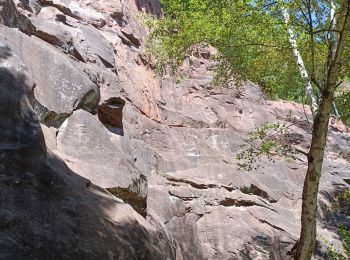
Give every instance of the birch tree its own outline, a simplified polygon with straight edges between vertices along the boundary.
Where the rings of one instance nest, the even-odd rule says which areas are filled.
[[[296,38],[292,28],[290,24],[290,21],[289,14],[285,7],[281,8],[284,21],[284,22],[287,26],[289,41],[291,45],[296,65],[298,66],[300,74],[301,79],[305,82],[305,91],[313,116],[315,116],[318,110],[318,102],[316,97],[313,92],[313,87],[303,60],[301,55],[298,49],[297,44]]]

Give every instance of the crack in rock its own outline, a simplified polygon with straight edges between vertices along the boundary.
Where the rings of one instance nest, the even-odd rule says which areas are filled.
[[[181,179],[173,178],[175,177],[166,176],[167,180],[174,182],[181,183],[189,184],[192,187],[198,189],[220,188],[223,188],[230,192],[234,190],[234,188],[232,187],[227,186],[223,185],[213,184],[200,184],[189,180]]]
[[[266,224],[277,230],[287,232],[287,231],[277,226],[272,224],[266,220],[259,218],[255,216],[250,212],[249,213],[250,215],[261,223]]]
[[[251,186],[247,186],[240,188],[240,191],[245,194],[251,195],[255,195],[267,200],[268,201],[271,203],[275,203],[278,201],[270,197],[268,193],[260,188],[253,184],[249,185]]]

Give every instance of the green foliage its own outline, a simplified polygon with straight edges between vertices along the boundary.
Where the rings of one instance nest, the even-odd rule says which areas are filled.
[[[343,122],[350,126],[350,80],[348,79],[346,79],[343,84],[339,87],[338,93],[337,93],[335,101]]]
[[[335,197],[335,199],[332,205],[333,210],[338,210],[342,211],[346,213],[350,212],[350,189],[348,188],[338,193]]]
[[[234,1],[190,0],[186,1],[176,0],[162,0],[162,4],[165,14],[164,19],[149,19],[147,23],[151,30],[148,45],[148,52],[157,59],[156,70],[160,75],[169,72],[174,73],[188,55],[192,54],[194,47],[198,45],[210,45],[216,48],[219,52],[216,58],[218,63],[217,70],[217,83],[233,78],[237,80],[249,78],[263,86],[267,93],[274,97],[282,97],[288,99],[298,99],[302,90],[302,83],[298,74],[285,32],[285,27],[281,23],[278,17],[269,15],[264,9],[266,4],[254,1]],[[283,88],[287,83],[289,88]],[[272,7],[271,11],[275,12]]]
[[[340,225],[338,229],[338,232],[343,243],[344,250],[346,255],[342,254],[339,250],[337,250],[333,247],[329,241],[322,237],[321,238],[321,239],[327,248],[327,252],[329,260],[346,260],[350,258],[350,230],[345,227],[344,225]]]
[[[248,171],[257,170],[260,165],[259,164],[261,157],[265,157],[274,162],[275,157],[282,157],[287,160],[291,161],[294,156],[297,152],[294,147],[290,143],[285,141],[289,133],[290,135],[290,127],[294,125],[293,123],[288,124],[284,123],[271,123],[267,122],[260,127],[256,128],[249,133],[249,137],[246,141],[246,143],[240,146],[245,149],[242,152],[238,153],[236,157],[240,162],[238,165],[240,169],[243,169]]]
[[[342,241],[346,256],[342,254],[331,246],[329,242],[324,239],[323,240],[328,249],[328,252],[330,259],[338,260],[349,259],[350,257],[350,230],[342,223],[337,221],[337,228],[340,240]],[[335,214],[333,213],[339,214],[344,216],[348,216],[350,211],[350,187],[342,191],[337,193],[331,206],[329,210],[330,213]]]
[[[340,225],[339,230],[340,235],[343,242],[344,248],[348,257],[350,257],[350,230],[343,225]]]
[[[329,260],[346,260],[347,258],[340,252],[333,247],[329,241],[324,238],[321,238],[321,239],[325,245],[327,249],[327,253],[328,257]]]
[[[314,85],[315,91],[322,86],[325,79],[329,49],[330,24],[329,15],[329,0],[307,1],[270,1],[240,0],[236,1],[226,0],[160,0],[164,11],[164,17],[160,19],[149,18],[147,22],[150,29],[150,36],[148,42],[148,53],[156,58],[156,70],[158,74],[175,73],[187,57],[193,54],[195,47],[199,45],[209,45],[215,47],[218,51],[216,58],[217,64],[215,82],[219,84],[231,80],[241,81],[247,79],[251,80],[259,84],[271,99],[284,99],[304,102],[304,83],[299,74],[288,39],[287,26],[291,26],[295,32],[298,47]],[[337,99],[342,115],[350,121],[349,103],[348,95]],[[290,25],[284,25],[281,13],[282,6],[287,9],[291,17]],[[350,75],[350,65],[348,61],[344,66],[341,76]],[[350,39],[346,44],[345,52],[350,53]],[[343,16],[338,16],[336,24],[341,24]],[[334,1],[341,8],[343,1]],[[311,18],[306,15],[310,9]],[[310,20],[313,27],[310,30]]]

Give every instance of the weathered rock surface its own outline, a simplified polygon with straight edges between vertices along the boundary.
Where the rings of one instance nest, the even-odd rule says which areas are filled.
[[[215,50],[199,49],[198,54],[185,62],[181,69],[184,79],[179,82],[170,77],[156,78],[144,54],[144,45],[147,31],[139,20],[139,11],[160,15],[159,1],[121,1],[59,0],[25,1],[6,0],[2,2],[2,21],[6,26],[19,28],[0,27],[0,42],[9,46],[2,48],[3,69],[23,71],[27,83],[13,84],[14,89],[0,91],[1,101],[7,102],[1,115],[4,132],[0,134],[4,156],[14,153],[18,168],[8,159],[4,160],[4,169],[9,169],[0,183],[4,211],[0,213],[0,230],[6,233],[3,240],[18,251],[0,249],[0,257],[22,259],[33,248],[39,249],[33,257],[50,256],[50,252],[63,257],[97,259],[284,259],[284,254],[299,236],[302,186],[306,168],[306,157],[300,153],[292,162],[276,157],[274,163],[263,157],[257,169],[249,172],[239,169],[236,157],[251,130],[266,122],[290,123],[290,115],[298,120],[290,128],[291,133],[285,140],[306,151],[310,142],[310,114],[299,104],[277,101],[267,101],[257,85],[247,82],[240,86],[213,87],[211,83],[213,77],[211,57]],[[319,234],[341,249],[339,238],[325,217],[325,208],[335,192],[350,186],[350,166],[349,129],[336,119],[331,123],[324,169],[320,189]],[[9,99],[20,85],[26,88],[23,101],[16,97],[11,104]],[[129,204],[148,220],[143,219],[128,206],[112,197],[103,187]],[[29,104],[29,98],[42,124],[42,131]],[[10,108],[25,107],[25,113],[14,112]],[[317,255],[314,259],[327,259],[324,255]],[[33,142],[34,148],[23,149]],[[12,189],[22,187],[20,192]]]
[[[76,109],[83,108],[89,111],[96,111],[99,100],[99,94],[97,86],[89,80],[85,73],[79,70],[62,54],[53,47],[37,38],[33,36],[29,37],[15,29],[10,29],[6,27],[0,27],[0,40],[5,44],[9,45],[15,54],[19,56],[27,67],[36,84],[34,90],[34,95],[37,102],[35,106],[41,120],[49,125],[56,125],[60,123]]]
[[[0,134],[0,155],[1,159],[0,180],[0,239],[1,243],[0,254],[0,259],[175,259],[175,252],[170,241],[160,233],[128,205],[117,199],[105,190],[91,183],[91,181],[78,175],[68,168],[62,160],[46,151],[44,136],[39,122],[29,100],[34,84],[23,64],[7,45],[1,43],[0,49],[0,123],[3,130]]]

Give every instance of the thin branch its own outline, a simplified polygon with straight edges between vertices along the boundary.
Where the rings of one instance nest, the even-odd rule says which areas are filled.
[[[337,89],[344,81],[339,81],[341,82],[337,83],[336,88]]]
[[[313,83],[321,92],[322,90],[323,89],[321,85],[316,79],[314,75],[312,75],[311,80],[312,84]]]
[[[328,70],[327,76],[327,80],[325,86],[328,88],[324,90],[326,91],[331,92],[334,92],[336,88],[337,74],[339,72],[341,64],[343,50],[344,50],[345,43],[345,39],[349,36],[348,32],[350,25],[350,4],[348,1],[344,21],[342,27],[341,32],[338,39],[337,46],[334,56],[333,60],[330,61],[330,66]]]
[[[320,29],[313,32],[315,34],[323,33],[328,32],[326,33],[331,32],[339,33],[342,31],[335,29]]]
[[[300,5],[298,1],[297,4],[297,5],[302,14],[303,18],[304,16],[305,21],[307,24],[308,26],[310,24],[311,20],[309,22],[309,19],[307,15],[304,11],[302,7]]]
[[[311,5],[310,0],[308,2],[307,9],[309,18],[309,22],[310,40],[311,58],[311,81],[315,81],[316,82],[316,86],[318,86],[318,85],[315,79],[315,47],[313,27],[313,22],[312,18]]]
[[[308,152],[305,151],[299,148],[295,147],[292,148],[296,149],[294,150],[306,156],[308,156]]]
[[[291,47],[275,45],[271,44],[259,43],[242,43],[244,44],[234,45],[228,44],[225,46],[233,48],[245,47],[254,46],[259,46],[271,48],[280,49],[291,49]]]

